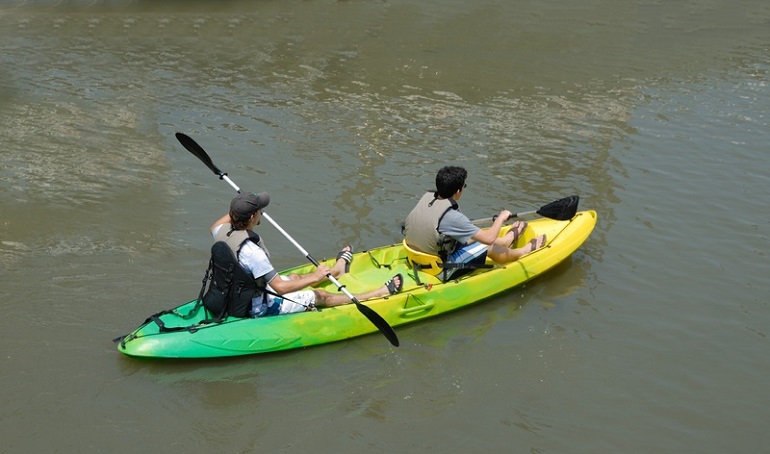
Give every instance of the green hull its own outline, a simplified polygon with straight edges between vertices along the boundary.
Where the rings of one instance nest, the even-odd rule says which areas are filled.
[[[355,254],[350,272],[338,280],[354,294],[377,287],[396,273],[402,273],[405,279],[403,291],[399,294],[362,302],[380,315],[393,327],[418,321],[464,307],[515,287],[540,275],[566,259],[587,239],[596,224],[596,212],[582,210],[570,221],[557,221],[543,218],[530,221],[520,245],[542,232],[548,236],[547,246],[505,266],[479,270],[458,280],[442,283],[435,277],[420,271],[420,285],[414,280],[414,272],[407,262],[405,250],[401,244],[386,246]],[[230,317],[222,323],[203,325],[193,332],[189,330],[160,332],[158,324],[152,321],[145,323],[120,341],[117,349],[126,355],[138,357],[187,358],[221,357],[273,352],[334,342],[376,332],[376,328],[353,304],[315,311],[279,316],[239,319]],[[206,317],[203,308],[187,319],[177,314],[187,315],[195,305],[194,301],[178,307],[172,312],[159,316],[166,328],[189,327]],[[310,264],[285,271],[303,273],[310,271]],[[330,291],[338,291],[329,283],[325,288]]]

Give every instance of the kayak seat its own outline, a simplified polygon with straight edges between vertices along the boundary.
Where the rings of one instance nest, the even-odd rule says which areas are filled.
[[[439,256],[418,251],[410,247],[404,238],[403,242],[403,246],[406,251],[409,264],[413,266],[415,265],[422,271],[434,276],[438,276],[443,271],[442,262]]]

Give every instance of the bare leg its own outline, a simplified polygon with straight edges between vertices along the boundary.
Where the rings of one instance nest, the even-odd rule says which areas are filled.
[[[345,294],[331,293],[321,289],[313,289],[316,295],[316,306],[321,307],[330,307],[348,304],[352,302]],[[353,295],[360,301],[381,297],[391,294],[387,286],[383,285],[377,289],[364,293]],[[401,287],[400,275],[393,278],[396,285],[396,287]]]
[[[503,236],[497,238],[493,244],[498,245],[505,248],[509,248],[509,247],[514,241],[514,232],[510,230]]]
[[[511,226],[505,234],[497,238],[494,243],[502,247],[507,248],[513,248],[513,247],[520,237],[521,238],[528,225],[526,221],[515,221]]]
[[[517,260],[523,256],[543,247],[546,242],[546,235],[540,235],[522,247],[515,249],[511,249],[508,247],[500,244],[496,241],[489,248],[488,256],[495,262],[501,264],[509,263]],[[508,235],[501,237],[505,239]]]

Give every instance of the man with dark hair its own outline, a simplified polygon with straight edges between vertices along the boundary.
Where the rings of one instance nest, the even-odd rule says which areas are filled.
[[[353,302],[345,295],[331,293],[321,289],[314,288],[302,290],[322,282],[329,273],[336,278],[347,272],[353,256],[351,246],[346,246],[337,256],[337,260],[331,269],[322,263],[311,273],[301,275],[293,274],[289,276],[279,275],[272,266],[269,253],[262,240],[252,229],[261,222],[262,209],[268,206],[270,199],[268,194],[264,192],[259,194],[240,193],[231,202],[229,212],[214,223],[210,229],[215,241],[223,241],[229,246],[237,258],[240,265],[252,275],[267,291],[261,292],[252,299],[252,309],[250,315],[255,316],[277,315],[312,310],[316,307],[328,307],[346,304]],[[398,273],[382,286],[374,290],[355,296],[361,301],[399,292],[403,285],[403,277]]]
[[[458,201],[466,187],[467,172],[463,167],[447,166],[440,169],[436,176],[436,191],[429,191],[423,196],[408,216],[405,223],[405,236],[407,244],[413,249],[425,253],[439,256],[445,264],[483,264],[487,256],[497,263],[503,264],[512,262],[529,253],[542,247],[547,243],[545,235],[538,236],[522,247],[514,249],[510,248],[528,227],[525,221],[516,221],[505,235],[499,236],[502,226],[513,214],[507,210],[502,210],[488,229],[481,229],[472,223],[470,219],[459,211]],[[447,280],[466,272],[468,268],[457,267],[444,275]]]

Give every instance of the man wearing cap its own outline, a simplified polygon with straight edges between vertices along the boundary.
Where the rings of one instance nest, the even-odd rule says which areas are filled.
[[[235,253],[240,265],[250,273],[258,283],[267,286],[266,296],[261,294],[252,299],[251,316],[277,315],[312,310],[315,306],[328,307],[346,304],[352,302],[346,295],[330,293],[324,290],[315,288],[303,290],[325,280],[328,273],[337,278],[346,272],[352,259],[352,249],[347,245],[337,256],[337,260],[331,269],[322,263],[311,274],[283,276],[276,272],[270,261],[270,255],[262,240],[252,229],[260,223],[263,209],[268,206],[270,199],[266,191],[258,194],[248,193],[239,193],[231,202],[229,212],[214,223],[210,229],[215,241],[225,241]],[[400,274],[390,279],[386,284],[375,290],[355,296],[359,301],[396,293],[400,291],[404,282]]]

